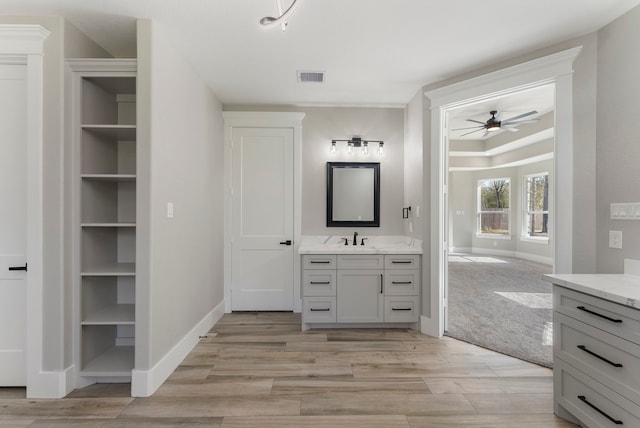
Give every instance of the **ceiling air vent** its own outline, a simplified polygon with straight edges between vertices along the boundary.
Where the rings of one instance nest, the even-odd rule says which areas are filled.
[[[325,79],[325,72],[321,71],[298,71],[298,81],[301,83],[313,82],[316,83],[324,83]]]

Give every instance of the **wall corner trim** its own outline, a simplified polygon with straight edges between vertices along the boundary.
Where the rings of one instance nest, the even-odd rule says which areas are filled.
[[[183,360],[196,345],[199,341],[199,336],[207,335],[206,334],[224,314],[224,310],[225,304],[223,300],[199,322],[150,370],[132,370],[132,380],[131,395],[134,397],[147,397],[152,395],[180,364]]]
[[[442,336],[441,332],[437,329],[433,329],[434,324],[429,317],[422,316],[421,314],[419,322],[420,328],[420,332],[428,336],[439,338]]]

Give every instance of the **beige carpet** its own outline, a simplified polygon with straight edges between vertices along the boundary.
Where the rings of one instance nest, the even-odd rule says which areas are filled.
[[[451,254],[449,258],[449,323],[446,335],[508,355],[547,367],[552,367],[552,303],[551,284],[542,281],[542,274],[552,272],[552,266],[514,258],[472,254]]]

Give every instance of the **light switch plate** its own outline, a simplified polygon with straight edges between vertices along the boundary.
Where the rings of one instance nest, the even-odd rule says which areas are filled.
[[[167,218],[171,219],[174,218],[174,205],[172,202],[168,202],[167,205]]]
[[[622,249],[622,231],[615,231],[611,230],[610,232],[609,230],[609,247],[611,248]]]

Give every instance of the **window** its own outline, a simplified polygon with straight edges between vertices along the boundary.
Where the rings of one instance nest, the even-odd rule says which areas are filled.
[[[478,187],[478,219],[477,230],[478,234],[504,235],[507,236],[510,234],[510,178],[497,178],[493,179],[480,180]]]
[[[523,237],[548,240],[548,225],[549,213],[548,209],[549,199],[549,187],[548,172],[524,177],[524,207],[523,211],[524,215],[523,224]]]

